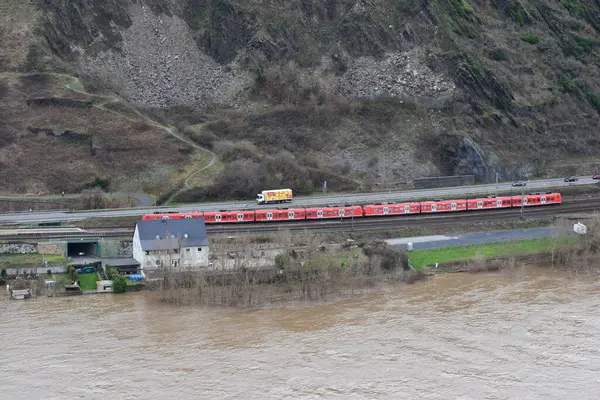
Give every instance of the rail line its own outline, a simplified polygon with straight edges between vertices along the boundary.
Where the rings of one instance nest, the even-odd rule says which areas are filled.
[[[215,235],[249,234],[253,235],[274,233],[284,230],[288,230],[294,232],[309,231],[313,233],[326,233],[350,231],[359,232],[385,230],[403,227],[420,226],[441,226],[453,224],[470,223],[515,219],[521,218],[521,208],[511,208],[467,213],[463,212],[429,215],[408,215],[373,217],[347,218],[342,220],[300,221],[261,223],[250,223],[226,225],[207,225],[207,233]],[[51,232],[53,231],[31,233],[29,232],[0,234],[0,240],[10,241],[48,239],[107,238],[127,237],[133,234],[133,228],[111,227],[77,232]],[[549,216],[556,216],[572,212],[593,212],[600,211],[600,197],[591,199],[571,200],[560,205],[540,208],[524,207],[524,218],[537,218]]]

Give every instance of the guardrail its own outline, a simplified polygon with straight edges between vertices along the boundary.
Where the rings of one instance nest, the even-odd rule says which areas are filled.
[[[36,210],[28,211],[30,210],[18,211],[0,211],[0,215],[9,214],[39,214],[48,213],[63,212],[68,213],[66,212],[71,212],[74,210],[70,209],[51,209],[47,210]]]
[[[317,194],[294,197],[295,202],[318,199],[324,197],[338,197],[335,202],[342,201],[346,197],[359,195],[364,196],[376,196],[381,194],[402,192],[407,193],[421,191],[430,191],[438,189],[442,189],[471,188],[476,189],[476,193],[481,193],[486,189],[490,189],[497,186],[503,191],[502,187],[511,183],[507,181],[496,183],[477,183],[472,185],[432,188],[427,188],[383,189],[378,191],[360,192],[347,192],[343,193],[329,192],[321,195]],[[184,207],[192,208],[197,207],[207,207],[220,205],[223,202],[207,202],[205,203],[193,203],[170,206],[153,206],[114,208],[85,210],[63,209],[36,211],[30,212],[26,211],[0,212],[0,215],[11,214],[35,214],[61,212],[68,213],[83,213],[100,212],[123,211],[139,211],[143,213],[153,210],[156,211],[164,211],[173,210]],[[227,200],[228,203],[233,202],[247,205],[254,204],[254,200]],[[527,182],[534,183],[537,181],[542,181],[563,180],[560,178],[547,178],[549,179],[529,180]],[[590,178],[588,176],[577,176],[578,179]],[[14,199],[17,201],[26,199]]]

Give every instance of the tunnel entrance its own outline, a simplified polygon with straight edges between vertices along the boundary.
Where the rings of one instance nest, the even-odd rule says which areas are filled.
[[[93,257],[97,256],[98,250],[98,242],[74,242],[72,243],[67,243],[67,251],[68,257],[83,257],[87,256],[88,257],[92,256]]]

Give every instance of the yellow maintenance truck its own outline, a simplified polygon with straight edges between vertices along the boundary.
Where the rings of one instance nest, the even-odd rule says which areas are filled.
[[[293,195],[291,189],[277,189],[273,190],[267,190],[263,191],[257,195],[257,204],[267,204],[286,203],[292,202]]]

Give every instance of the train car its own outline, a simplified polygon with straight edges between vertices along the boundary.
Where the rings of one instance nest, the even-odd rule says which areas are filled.
[[[512,207],[531,206],[537,206],[557,204],[562,204],[562,197],[560,193],[537,193],[521,196],[512,196]]]
[[[255,222],[279,221],[298,220],[302,220],[306,219],[306,209],[302,208],[295,208],[291,209],[273,209],[255,210]]]
[[[383,204],[379,204],[365,205],[363,208],[365,217],[374,216],[400,215],[407,214],[419,214],[421,211],[421,203],[415,202],[413,203],[403,203]]]
[[[151,220],[172,219],[195,218],[203,218],[203,214],[200,212],[192,212],[190,213],[167,213],[145,214],[142,218],[142,220]]]
[[[467,200],[459,199],[461,200],[447,200],[431,201],[421,202],[421,213],[431,213],[448,212],[463,211],[467,210]]]
[[[234,223],[251,222],[255,221],[255,212],[248,210],[244,210],[242,211],[226,211],[204,212],[204,222],[208,224],[229,223]]]
[[[306,219],[310,220],[319,219],[347,218],[356,217],[363,217],[363,211],[362,207],[357,205],[358,206],[338,206],[320,207],[306,208]]]
[[[503,208],[508,208],[512,207],[512,199],[509,195],[505,197],[493,197],[483,198],[467,199],[467,210],[485,210]]]

